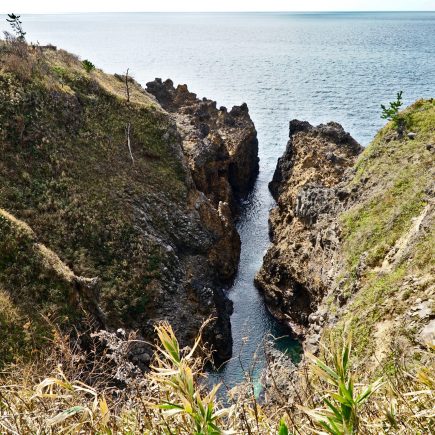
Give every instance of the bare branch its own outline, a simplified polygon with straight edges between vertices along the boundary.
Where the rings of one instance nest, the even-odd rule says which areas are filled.
[[[132,159],[132,163],[134,164],[134,159],[131,148],[131,140],[130,138],[131,124],[132,123],[128,122],[126,130],[127,142],[127,144],[131,159]]]

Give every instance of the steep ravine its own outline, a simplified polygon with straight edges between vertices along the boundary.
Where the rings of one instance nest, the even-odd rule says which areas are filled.
[[[189,91],[186,85],[180,85],[175,88],[171,80],[156,79],[147,83],[147,91],[155,97],[160,105],[173,117],[182,138],[182,148],[196,188],[210,200],[224,225],[219,231],[220,239],[215,240],[207,257],[214,268],[216,284],[219,297],[215,299],[218,310],[218,320],[221,330],[211,337],[205,332],[205,340],[213,344],[216,362],[220,364],[231,357],[233,341],[231,327],[232,302],[226,296],[223,289],[231,285],[236,275],[240,259],[241,242],[235,224],[240,212],[239,203],[251,190],[258,173],[259,166],[257,132],[250,117],[247,105],[235,106],[229,111],[224,107],[217,109],[216,102],[205,98],[201,99]],[[199,210],[205,223],[210,219],[207,211]],[[196,265],[192,264],[192,276],[197,275]],[[210,229],[217,231],[212,221]]]
[[[306,122],[294,121],[290,122],[290,140],[284,154],[279,160],[270,188],[278,204],[270,213],[270,231],[272,244],[256,277],[256,283],[263,293],[270,312],[302,341],[306,351],[317,352],[321,343],[345,329],[354,335],[354,356],[366,375],[386,367],[397,354],[410,363],[428,358],[424,350],[427,344],[435,345],[435,283],[434,256],[435,202],[434,187],[435,100],[419,100],[403,112],[407,125],[407,131],[403,138],[399,137],[391,123],[381,130],[364,151],[340,125],[333,123],[314,127]]]

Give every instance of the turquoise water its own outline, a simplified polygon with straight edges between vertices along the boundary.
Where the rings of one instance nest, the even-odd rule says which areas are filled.
[[[238,276],[228,294],[235,304],[232,322],[235,357],[219,373],[211,374],[213,380],[224,380],[228,386],[236,385],[243,373],[241,366],[249,368],[264,337],[271,333],[278,337],[285,334],[268,314],[253,283],[254,274],[259,268],[268,245],[268,211],[274,204],[266,186],[271,178],[278,158],[283,152],[288,136],[288,121],[297,118],[317,123],[333,120],[341,123],[358,140],[365,146],[383,123],[379,116],[379,105],[393,99],[398,90],[403,90],[406,104],[418,98],[435,96],[435,13],[346,13],[300,14],[280,13],[214,14],[157,14],[111,14],[35,15],[22,17],[28,39],[44,44],[49,42],[76,53],[109,72],[124,72],[128,67],[137,80],[144,84],[155,77],[172,78],[175,83],[187,83],[192,91],[217,100],[219,105],[229,106],[246,102],[258,131],[260,151],[260,173],[253,192],[246,201],[239,226],[242,242],[241,262]],[[298,358],[298,346],[289,338],[280,341],[277,346]],[[258,374],[262,364],[261,351],[259,361],[254,372]],[[7,27],[0,24],[0,31]]]

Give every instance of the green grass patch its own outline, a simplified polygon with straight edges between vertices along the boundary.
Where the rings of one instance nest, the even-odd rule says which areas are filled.
[[[355,342],[355,358],[360,361],[369,361],[376,348],[375,332],[378,324],[386,319],[395,318],[407,310],[411,301],[423,295],[424,287],[404,287],[404,280],[411,275],[418,277],[433,273],[435,254],[435,238],[433,226],[420,231],[418,240],[412,246],[412,252],[403,259],[383,271],[386,255],[396,248],[399,240],[404,240],[414,223],[414,218],[419,217],[430,200],[431,171],[433,167],[433,154],[426,145],[435,143],[435,100],[420,100],[405,110],[408,122],[408,130],[418,134],[414,140],[406,138],[399,140],[394,135],[394,128],[389,124],[378,133],[374,140],[360,157],[356,165],[356,173],[351,183],[362,192],[367,192],[367,197],[361,196],[360,202],[341,216],[341,222],[345,268],[337,281],[344,280],[344,291],[350,299],[339,315],[339,321],[333,330],[342,330],[348,321],[354,336],[359,338]],[[412,342],[417,331],[408,331],[408,335],[396,330],[391,334],[405,337]],[[391,365],[390,356],[385,360],[385,366]]]

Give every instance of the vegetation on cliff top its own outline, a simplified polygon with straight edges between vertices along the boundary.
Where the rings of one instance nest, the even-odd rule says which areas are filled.
[[[433,172],[435,133],[435,100],[421,100],[406,109],[403,114],[408,119],[408,129],[416,134],[415,138],[399,138],[395,132],[395,126],[391,123],[381,130],[356,163],[356,172],[351,184],[365,193],[357,205],[342,216],[344,244],[344,255],[347,265],[347,272],[343,281],[343,290],[348,301],[340,325],[351,319],[358,341],[356,345],[356,356],[364,366],[372,362],[375,368],[384,358],[383,365],[391,364],[391,359],[399,354],[405,354],[407,358],[421,359],[418,334],[426,319],[410,314],[410,307],[417,306],[422,301],[430,301],[433,294],[435,268],[435,232],[433,202]],[[400,352],[393,344],[400,345]]]
[[[161,263],[167,261],[167,251],[137,226],[136,205],[145,204],[151,209],[148,218],[154,227],[165,232],[166,219],[151,210],[171,209],[177,204],[183,207],[188,191],[187,174],[180,157],[179,142],[173,123],[149,95],[132,80],[129,86],[130,102],[126,102],[124,80],[95,69],[87,72],[78,58],[62,50],[43,49],[18,42],[10,43],[0,42],[0,207],[18,220],[29,225],[36,236],[31,236],[22,232],[15,238],[10,220],[0,217],[0,288],[10,294],[9,302],[19,311],[27,304],[26,312],[33,320],[42,305],[65,306],[67,290],[60,281],[51,282],[35,265],[39,260],[32,257],[31,238],[36,237],[39,243],[50,248],[78,275],[89,278],[98,277],[100,301],[110,323],[135,323],[144,320],[148,300],[153,291],[152,282],[159,272]],[[133,165],[126,144],[126,125],[131,123],[131,139],[135,160]]]
[[[75,325],[81,314],[73,281],[73,273],[55,254],[42,245],[38,244],[34,233],[27,225],[19,221],[0,208],[0,351],[0,367],[22,358],[29,357],[39,349],[43,349],[47,343],[47,339],[52,338],[52,331],[46,319],[55,317],[58,324]]]

